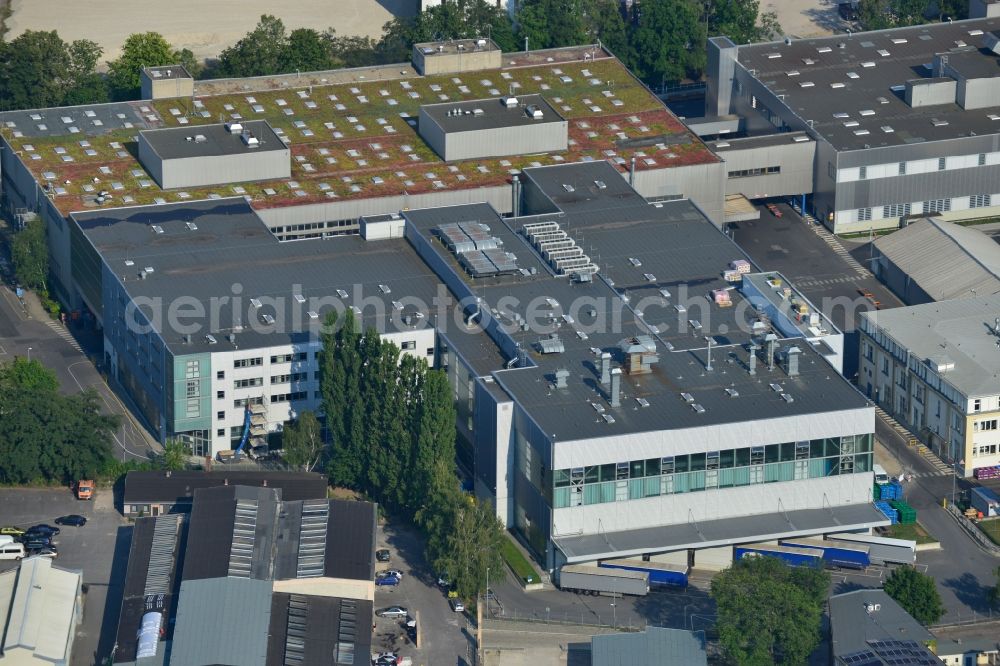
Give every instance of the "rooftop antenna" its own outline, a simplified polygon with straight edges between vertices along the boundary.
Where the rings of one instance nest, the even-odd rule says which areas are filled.
[[[712,361],[712,356],[711,356],[714,339],[710,336],[706,336],[707,346],[707,351],[706,372],[713,372]]]

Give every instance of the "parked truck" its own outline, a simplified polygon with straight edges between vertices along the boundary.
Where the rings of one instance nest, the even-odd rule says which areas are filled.
[[[865,534],[849,533],[827,534],[827,539],[835,543],[848,543],[868,546],[870,561],[875,564],[882,565],[889,563],[914,564],[916,560],[916,544],[915,540],[898,539]]]
[[[808,566],[823,567],[823,551],[815,548],[795,548],[786,546],[766,544],[747,544],[735,547],[734,554],[735,560],[753,557],[775,557],[792,566]]]
[[[613,559],[601,561],[599,567],[644,573],[648,574],[648,579],[651,586],[660,585],[679,587],[686,587],[688,583],[688,567],[674,564],[630,559]]]
[[[564,565],[559,572],[559,587],[564,590],[595,595],[622,595],[645,596],[649,591],[649,577],[647,573],[626,570],[605,568],[591,565]]]
[[[807,538],[781,540],[781,545],[796,548],[806,549],[811,548],[823,551],[823,563],[829,567],[841,568],[864,569],[871,564],[869,547],[861,544],[851,544],[844,542],[833,542],[821,539]]]
[[[95,485],[93,480],[78,480],[75,484],[75,493],[78,500],[91,500],[93,496]]]
[[[1000,515],[1000,497],[989,488],[981,487],[971,489],[969,497],[971,506],[977,511],[977,516],[986,517],[994,517]]]

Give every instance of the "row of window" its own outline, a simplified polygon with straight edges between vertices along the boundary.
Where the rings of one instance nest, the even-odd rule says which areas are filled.
[[[639,478],[693,471],[714,470],[790,461],[814,459],[858,453],[867,453],[872,451],[872,434],[758,446],[630,461],[568,469],[554,470],[553,483],[555,487]]]
[[[976,432],[995,431],[998,427],[998,419],[989,419],[991,420],[973,421],[973,431]]]
[[[234,389],[248,388],[255,387],[259,387],[263,385],[263,377],[256,377],[254,378],[250,378],[234,380],[233,385]]]
[[[861,180],[868,180],[960,169],[1000,164],[1000,153],[980,153],[974,154],[888,163],[842,168],[836,174],[837,182],[851,182]],[[834,177],[833,163],[829,162],[828,167],[829,174]]]
[[[234,360],[234,367],[237,368],[258,367],[263,365],[263,357],[253,357]]]
[[[308,358],[308,352],[299,352],[297,353],[292,353],[277,355],[272,355],[269,361],[273,364],[280,363],[306,361]],[[316,356],[318,357],[319,352],[315,352]]]
[[[996,455],[998,450],[998,445],[994,443],[995,444],[986,444],[974,445],[972,452],[973,456],[977,456]]]
[[[728,174],[728,178],[739,178],[752,177],[764,175],[771,175],[780,173],[780,166],[770,166],[766,167],[729,171]]]
[[[308,380],[309,376],[309,372],[297,372],[282,375],[270,376],[270,382],[272,385],[286,383],[304,381]],[[317,380],[319,377],[319,373],[318,371],[314,373]]]
[[[858,208],[856,215],[858,221],[871,221],[880,208],[882,214],[880,219],[901,218],[909,215],[914,212],[912,203],[903,203],[872,207]],[[952,211],[954,199],[946,198],[925,201],[920,203],[922,213],[939,213]],[[968,208],[972,209],[989,207],[993,205],[993,194],[978,194],[968,196],[969,202]]]
[[[338,220],[298,224],[274,227],[271,231],[276,235],[293,232],[323,229],[341,229],[347,227],[353,227],[357,230],[358,224],[357,219],[347,219],[343,220]]]
[[[734,468],[684,472],[569,486],[555,488],[552,495],[554,508],[561,508],[638,499],[655,496],[701,491],[716,488],[730,488],[757,484],[821,478],[836,475],[870,472],[872,468],[872,453],[855,455],[762,464]]]

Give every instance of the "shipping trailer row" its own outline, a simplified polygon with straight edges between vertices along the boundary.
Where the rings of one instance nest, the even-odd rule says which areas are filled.
[[[688,566],[659,562],[649,562],[641,560],[627,559],[602,560],[598,566],[605,568],[632,571],[648,574],[649,585],[663,585],[677,587],[686,587],[688,583]]]
[[[595,595],[622,595],[645,596],[649,591],[649,574],[641,572],[619,569],[604,568],[592,565],[564,565],[559,572],[559,587],[564,590]]]
[[[869,548],[869,557],[873,564],[881,565],[889,563],[914,564],[916,560],[916,542],[912,540],[890,538],[864,534],[847,533],[826,534],[827,540],[837,543],[842,542],[865,545]]]
[[[870,549],[866,546],[859,544],[838,543],[816,538],[802,538],[798,539],[781,539],[781,545],[794,548],[812,548],[822,551],[824,564],[831,567],[841,568],[864,569],[871,565],[870,554]]]
[[[808,566],[823,567],[823,550],[812,548],[801,548],[767,544],[748,544],[735,547],[733,559],[738,560],[754,557],[775,557],[792,566]]]

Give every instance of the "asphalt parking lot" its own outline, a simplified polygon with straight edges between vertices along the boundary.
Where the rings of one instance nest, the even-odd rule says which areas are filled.
[[[27,527],[40,523],[54,524],[54,519],[65,514],[78,514],[86,516],[89,522],[83,527],[62,526],[55,540],[58,556],[54,563],[61,568],[83,571],[84,605],[83,620],[77,630],[72,653],[72,666],[89,666],[108,656],[113,646],[122,591],[120,583],[123,579],[132,529],[114,508],[111,489],[99,488],[93,501],[78,501],[67,488],[50,489],[0,489],[0,525]],[[11,561],[0,561],[0,571],[15,568],[18,563]]]
[[[426,562],[423,555],[423,540],[411,529],[389,525],[378,527],[377,548],[389,548],[392,560],[387,563],[376,563],[376,570],[397,569],[404,574],[399,586],[375,588],[375,610],[396,605],[404,606],[418,622],[421,644],[419,649],[406,636],[405,620],[376,617],[376,631],[373,637],[373,652],[391,650],[412,658],[414,666],[471,666],[475,649],[473,630],[465,614],[452,611],[445,594],[436,586],[437,575]]]

